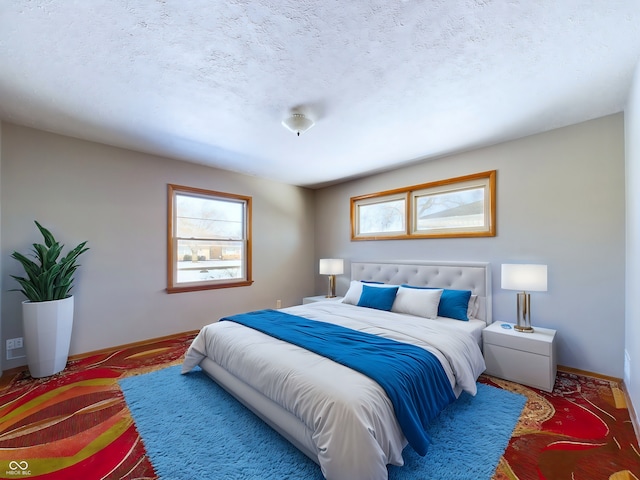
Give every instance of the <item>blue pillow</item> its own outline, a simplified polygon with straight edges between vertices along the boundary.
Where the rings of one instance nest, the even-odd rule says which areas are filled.
[[[469,321],[467,314],[469,301],[471,296],[471,291],[465,290],[447,290],[445,289],[442,294],[439,306],[438,313],[439,316],[451,318],[464,321]]]
[[[469,320],[467,315],[469,302],[471,295],[471,291],[467,290],[456,290],[444,289],[440,301],[438,308],[438,316],[450,318],[465,321]],[[411,288],[421,288],[432,289],[435,287],[419,287],[407,285],[403,285],[404,287]]]
[[[361,296],[357,304],[359,306],[377,309],[381,310],[390,311],[396,296],[399,287],[389,287],[385,288],[368,286],[364,284]]]

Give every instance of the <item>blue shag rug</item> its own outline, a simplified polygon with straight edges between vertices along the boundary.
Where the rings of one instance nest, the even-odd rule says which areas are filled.
[[[162,480],[222,479],[255,480],[273,479],[306,480],[323,480],[320,468],[231,396],[197,368],[187,375],[180,375],[180,365],[146,374],[120,379],[119,382],[151,462]],[[388,466],[389,480],[490,480],[507,445],[526,400],[524,396],[479,383],[477,396],[473,397],[465,393],[442,412],[429,429],[433,442],[426,456],[421,458],[408,446],[403,453],[406,464],[402,467]]]

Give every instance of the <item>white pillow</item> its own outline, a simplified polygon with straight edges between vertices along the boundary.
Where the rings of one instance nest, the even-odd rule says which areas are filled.
[[[357,305],[360,299],[362,292],[363,288],[363,284],[366,284],[367,286],[385,288],[386,287],[395,287],[398,285],[382,284],[365,282],[353,280],[350,283],[349,288],[342,301],[342,303],[345,303],[353,305]]]
[[[437,318],[439,302],[443,292],[443,289],[427,289],[409,288],[401,286],[398,290],[396,297],[391,310],[393,312],[410,314],[416,316],[432,319]]]
[[[471,295],[469,300],[468,309],[467,315],[469,319],[475,319],[477,316],[480,305],[478,300],[477,295]]]

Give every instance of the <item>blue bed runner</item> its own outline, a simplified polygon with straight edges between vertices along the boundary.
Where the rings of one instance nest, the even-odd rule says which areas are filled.
[[[426,428],[439,412],[456,398],[442,365],[434,355],[423,348],[332,324],[307,319],[275,310],[267,309],[226,317],[221,319],[235,322],[257,330],[278,339],[291,343],[328,358],[366,375],[375,381],[385,390],[393,405],[397,419],[408,442],[418,454],[425,455],[431,440],[426,432]]]

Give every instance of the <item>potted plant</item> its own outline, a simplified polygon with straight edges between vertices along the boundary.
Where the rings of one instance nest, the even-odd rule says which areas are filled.
[[[35,221],[38,228],[44,238],[45,245],[34,243],[31,255],[36,261],[16,251],[11,256],[22,264],[27,277],[12,276],[23,288],[11,290],[22,292],[27,298],[22,304],[24,340],[30,374],[35,378],[50,376],[64,369],[68,358],[73,321],[74,299],[70,292],[73,286],[74,275],[78,267],[77,260],[80,255],[88,250],[85,240],[60,259],[64,245],[55,240],[51,232]]]

